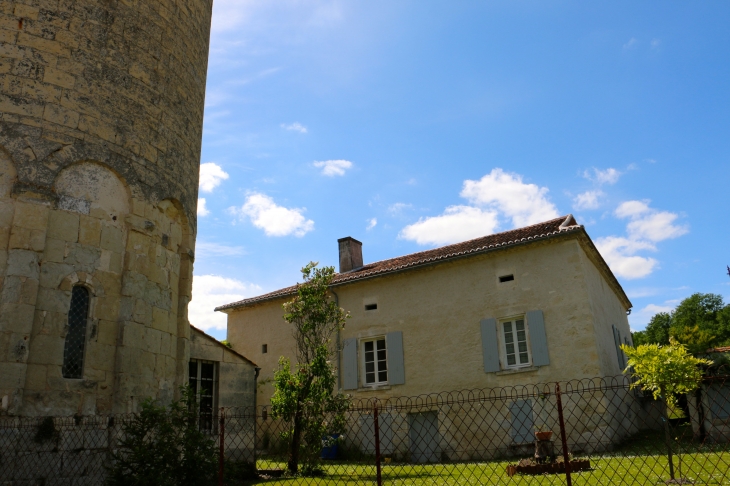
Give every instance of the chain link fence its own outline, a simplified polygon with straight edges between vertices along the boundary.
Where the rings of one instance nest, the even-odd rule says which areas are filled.
[[[318,474],[307,477],[287,476],[289,424],[273,417],[266,407],[251,409],[224,409],[216,417],[211,439],[215,441],[219,457],[218,485],[258,484],[317,485],[353,484],[386,485],[563,484],[730,484],[730,379],[725,375],[707,377],[696,394],[679,398],[675,406],[630,389],[630,379],[619,377],[494,389],[472,390],[402,398],[354,400],[345,414],[345,429],[322,439]],[[102,484],[106,468],[131,416],[101,417],[0,419],[0,485]]]

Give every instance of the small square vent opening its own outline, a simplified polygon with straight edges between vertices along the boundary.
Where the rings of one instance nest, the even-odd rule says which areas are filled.
[[[366,304],[365,306],[365,310],[367,311],[376,310],[378,307],[377,303],[372,303],[374,304]]]
[[[499,279],[500,283],[502,283],[512,281],[514,280],[514,275],[511,274],[509,275],[500,276]]]

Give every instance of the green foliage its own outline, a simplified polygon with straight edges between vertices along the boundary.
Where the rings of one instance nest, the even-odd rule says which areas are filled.
[[[645,331],[638,332],[633,334],[633,340],[635,345],[652,344],[668,345],[670,336],[675,338],[679,342],[686,345],[691,353],[704,353],[708,348],[721,346],[730,344],[730,305],[725,305],[720,295],[696,293],[685,299],[670,313],[658,313],[652,318]]]
[[[221,343],[222,344],[230,349],[232,349],[232,345],[227,339],[225,340],[220,341]]]
[[[337,357],[337,349],[332,343],[332,337],[343,328],[349,314],[328,298],[328,289],[334,275],[334,267],[317,268],[317,263],[312,262],[302,269],[304,282],[297,287],[297,295],[283,306],[285,321],[293,325],[296,344],[297,364],[294,370],[289,359],[281,357],[274,378],[275,393],[272,398],[272,416],[290,424],[289,429],[282,435],[289,445],[288,473],[312,475],[319,473],[319,457],[323,444],[323,437],[343,432],[345,424],[344,412],[349,406],[349,396],[334,392],[337,382],[336,369],[332,362]]]
[[[713,363],[709,360],[696,358],[689,353],[684,345],[671,338],[669,345],[649,344],[640,345],[634,348],[626,345],[621,345],[621,348],[628,357],[628,365],[626,371],[631,373],[638,378],[632,385],[632,389],[638,387],[652,393],[655,399],[664,398],[669,406],[674,406],[676,402],[676,396],[689,393],[698,388],[702,378],[702,371],[699,365],[709,365]]]
[[[107,486],[190,486],[206,484],[213,484],[216,475],[218,464],[214,438],[199,430],[197,422],[197,408],[195,398],[189,388],[183,386],[181,400],[174,402],[168,407],[156,405],[150,398],[142,403],[142,410],[130,421],[122,425],[123,437],[113,455],[113,461],[108,470]]]

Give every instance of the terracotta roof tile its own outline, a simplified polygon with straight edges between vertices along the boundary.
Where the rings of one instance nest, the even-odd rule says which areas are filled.
[[[581,229],[572,215],[562,217],[529,226],[487,236],[459,243],[368,264],[348,272],[335,274],[332,284],[336,285],[390,273],[417,266],[434,262],[487,251],[498,248],[513,246],[534,240],[545,239],[561,234]],[[282,297],[292,295],[296,292],[296,286],[290,286],[276,291],[217,307],[216,311],[228,310]]]

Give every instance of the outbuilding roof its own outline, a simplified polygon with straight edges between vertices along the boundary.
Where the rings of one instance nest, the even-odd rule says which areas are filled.
[[[571,232],[584,232],[583,226],[578,225],[573,215],[569,214],[561,217],[533,225],[504,232],[498,233],[446,246],[367,264],[347,272],[334,274],[331,286],[336,286],[359,280],[367,279],[437,262],[519,245],[533,241],[549,239]],[[262,302],[292,295],[296,293],[297,286],[295,285],[265,294],[216,307],[214,311],[225,311],[245,307]],[[588,241],[626,301],[630,302],[588,237]]]

